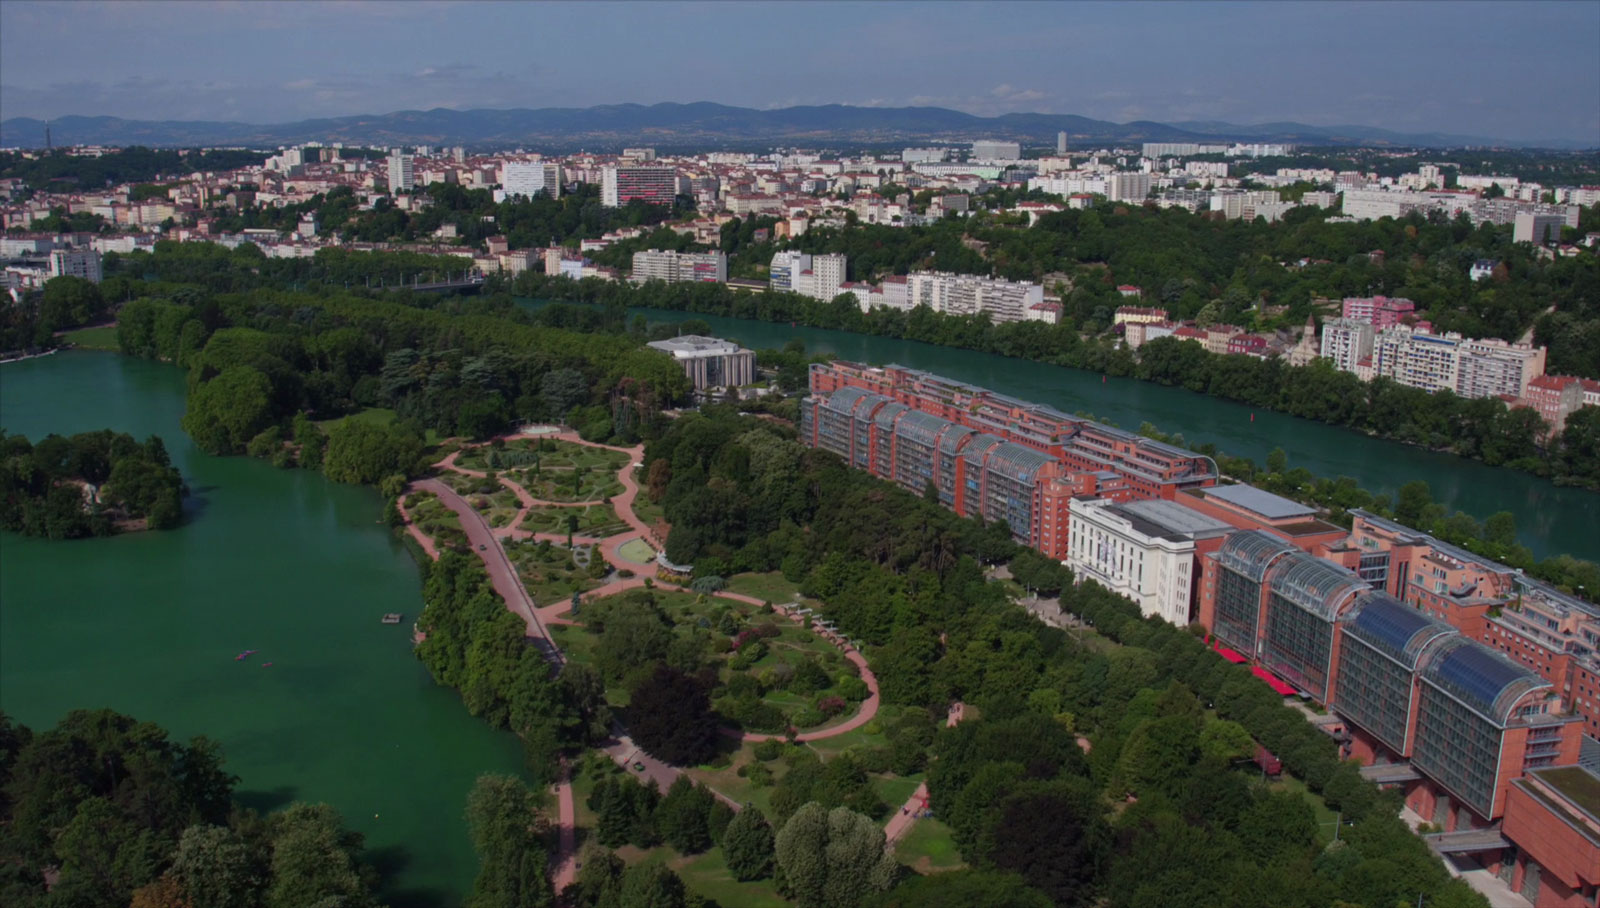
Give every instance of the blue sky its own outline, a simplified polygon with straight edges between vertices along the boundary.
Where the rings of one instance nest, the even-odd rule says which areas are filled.
[[[1224,120],[1241,123],[1293,120],[1319,125],[1353,124],[1531,140],[1556,137],[1600,144],[1600,2],[1342,3],[673,3],[199,2],[49,3],[8,0],[0,5],[0,116],[112,115],[140,119],[226,119],[260,123],[420,108],[535,107],[707,100],[752,107],[829,103],[944,106],[986,115],[1015,111],[1077,114],[1108,120]]]

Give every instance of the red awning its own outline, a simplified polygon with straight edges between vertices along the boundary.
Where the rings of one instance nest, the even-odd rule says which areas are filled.
[[[1238,664],[1244,663],[1248,661],[1245,656],[1227,647],[1218,644],[1215,647],[1216,652],[1228,662]]]
[[[1297,694],[1296,690],[1292,686],[1281,680],[1264,668],[1257,666],[1252,668],[1252,673],[1263,681],[1275,692],[1283,696],[1292,696]]]

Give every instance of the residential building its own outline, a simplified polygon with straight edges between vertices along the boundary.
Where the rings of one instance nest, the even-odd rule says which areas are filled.
[[[76,277],[98,284],[102,278],[102,253],[92,250],[57,249],[49,252],[49,278],[67,276]]]
[[[1527,242],[1538,244],[1559,241],[1561,233],[1561,228],[1566,225],[1566,218],[1559,214],[1530,211],[1519,211],[1514,215],[1513,230],[1513,242]]]
[[[846,282],[847,257],[842,254],[818,254],[810,257],[810,267],[800,271],[793,281],[794,292],[824,301],[830,301],[843,292],[842,287]]]
[[[679,363],[697,391],[729,387],[738,387],[754,383],[756,379],[755,353],[730,341],[697,335],[684,335],[666,340],[650,342],[647,346],[673,356]]]
[[[1171,501],[1150,500],[1121,503],[1099,497],[1075,499],[1069,509],[1069,547],[1066,563],[1078,577],[1092,579],[1138,603],[1142,615],[1159,617],[1178,626],[1187,626],[1195,616],[1201,576],[1196,554],[1220,547],[1223,537],[1235,531],[1231,525]]]
[[[1474,281],[1481,281],[1491,277],[1498,262],[1488,259],[1480,259],[1475,261],[1469,270],[1469,277]]]
[[[1366,298],[1343,298],[1342,315],[1344,319],[1355,319],[1367,322],[1377,331],[1398,324],[1407,316],[1414,316],[1416,307],[1413,301],[1403,298],[1390,298],[1380,295]]]
[[[602,171],[601,200],[604,207],[621,207],[636,199],[650,204],[673,205],[677,192],[677,176],[675,168],[658,166],[607,166]]]
[[[387,160],[388,186],[390,194],[394,194],[411,191],[416,185],[415,180],[414,157],[396,152],[390,154]]]
[[[1154,176],[1149,173],[1137,173],[1119,172],[1106,176],[1106,193],[1108,201],[1123,201],[1142,202],[1148,197],[1154,184]]]
[[[1320,355],[1332,361],[1337,369],[1348,372],[1356,372],[1359,361],[1372,357],[1375,335],[1371,322],[1350,318],[1340,318],[1326,321],[1322,327]]]
[[[550,198],[558,198],[561,192],[562,172],[559,164],[536,161],[508,161],[502,165],[501,182],[505,194],[509,197],[533,198],[541,193]]]
[[[796,279],[801,273],[812,269],[812,256],[795,250],[779,250],[773,257],[769,265],[769,286],[773,291],[788,292],[797,292]]]
[[[1600,406],[1600,382],[1571,376],[1540,375],[1530,379],[1517,405],[1530,407],[1536,410],[1547,425],[1550,434],[1556,434],[1564,430],[1567,418],[1583,406]]]
[[[1160,308],[1132,306],[1120,306],[1115,310],[1113,325],[1158,323],[1166,321],[1168,316],[1167,310]],[[1132,294],[1124,293],[1123,296],[1136,295],[1138,288],[1130,287]]]
[[[1021,159],[1021,148],[1020,143],[994,140],[980,140],[972,143],[970,156],[972,160],[987,161],[998,160],[1011,161]]]
[[[1453,332],[1442,336],[1400,325],[1395,325],[1377,333],[1373,344],[1372,363],[1373,374],[1431,392],[1447,388],[1466,398],[1501,396],[1513,398],[1523,397],[1530,380],[1544,373],[1546,348],[1505,342],[1497,339],[1465,339]]]
[[[656,250],[652,249],[633,253],[631,280],[637,284],[649,280],[661,280],[669,283],[686,282],[714,282],[725,283],[727,279],[727,254],[723,252],[696,253]]]
[[[1043,287],[1032,282],[1007,280],[944,272],[914,272],[906,276],[911,306],[927,306],[935,312],[950,315],[968,315],[987,314],[994,323],[1025,321],[1028,308],[1043,301]]]

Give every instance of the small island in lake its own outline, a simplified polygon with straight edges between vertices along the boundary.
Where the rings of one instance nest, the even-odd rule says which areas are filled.
[[[160,438],[154,435],[141,444],[129,435],[107,429],[64,437],[52,433],[33,445],[26,436],[0,434],[0,528],[32,536],[61,539],[111,535],[118,532],[170,528],[179,524],[184,486]]]

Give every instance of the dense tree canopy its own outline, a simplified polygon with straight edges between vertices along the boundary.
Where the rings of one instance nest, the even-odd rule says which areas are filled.
[[[153,435],[141,445],[128,435],[104,430],[65,437],[50,434],[34,445],[23,435],[7,435],[0,429],[0,528],[56,540],[114,533],[120,522],[141,521],[151,529],[170,529],[181,521],[184,487],[178,471],[171,466],[163,441]]]
[[[175,743],[160,727],[106,710],[70,712],[56,727],[36,734],[0,714],[0,865],[0,904],[25,908],[66,905],[99,908],[205,905],[217,908],[304,908],[311,905],[372,906],[376,875],[360,861],[362,837],[343,828],[338,815],[325,805],[296,804],[264,819],[232,803],[233,776],[224,771],[218,746],[203,738]]]

